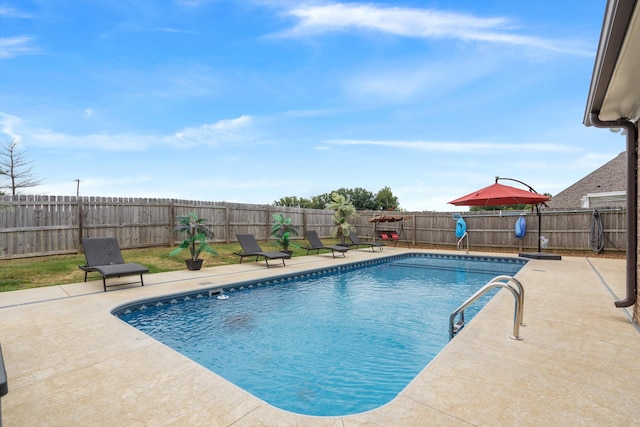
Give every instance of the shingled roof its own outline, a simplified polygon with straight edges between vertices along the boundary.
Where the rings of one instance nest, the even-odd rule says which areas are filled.
[[[617,192],[626,191],[626,151],[621,153],[616,157],[593,172],[559,193],[546,203],[548,209],[578,209],[582,208],[582,200],[587,194]],[[621,202],[611,202],[611,206],[606,207],[621,207]]]

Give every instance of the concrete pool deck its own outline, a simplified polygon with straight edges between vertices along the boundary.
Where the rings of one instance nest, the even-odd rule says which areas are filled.
[[[351,416],[319,418],[288,413],[272,407],[109,314],[112,309],[127,302],[356,261],[419,250],[386,247],[382,253],[363,249],[348,251],[346,258],[332,258],[330,254],[312,255],[289,260],[286,267],[266,268],[263,262],[207,268],[197,272],[183,271],[145,275],[145,286],[120,287],[103,293],[101,281],[0,293],[0,337],[10,392],[1,399],[3,426],[449,426],[544,426],[550,425],[621,426],[640,425],[639,359],[640,334],[623,309],[615,308],[613,302],[624,295],[625,261],[617,259],[565,257],[560,261],[531,260],[516,276],[525,287],[524,324],[520,329],[521,341],[511,340],[514,304],[512,295],[503,289],[392,402],[376,410]],[[458,254],[465,252],[425,251]]]

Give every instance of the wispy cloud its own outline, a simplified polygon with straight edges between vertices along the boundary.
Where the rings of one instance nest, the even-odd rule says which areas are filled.
[[[540,37],[516,34],[514,23],[505,17],[480,17],[467,14],[454,13],[428,9],[389,7],[381,7],[365,4],[336,3],[327,5],[297,7],[287,10],[287,14],[297,19],[298,23],[292,28],[278,35],[286,37],[294,37],[316,35],[330,32],[356,30],[374,31],[404,37],[429,39],[434,38],[448,38],[461,40],[467,42],[481,42],[533,47],[552,51],[582,55],[589,55],[593,53],[576,46],[571,42],[561,42]]]
[[[38,49],[29,45],[33,38],[26,36],[14,36],[12,37],[0,37],[0,59],[5,59],[14,57],[20,55],[37,53]]]
[[[167,27],[156,27],[158,28],[153,28],[148,31],[159,32],[174,33],[191,34],[195,34],[195,31],[179,29],[175,28]]]
[[[418,95],[428,94],[429,97],[448,92],[492,73],[501,63],[491,55],[485,54],[480,62],[478,54],[467,55],[463,58],[451,57],[446,61],[431,61],[423,63],[407,62],[381,65],[377,67],[365,67],[351,77],[345,80],[346,91],[353,95],[366,97],[377,102],[404,101]],[[455,78],[450,77],[455,74]]]
[[[6,6],[0,5],[0,16],[2,16],[10,18],[31,18],[31,15],[28,14],[19,10]]]
[[[184,146],[186,144],[190,146],[207,145],[216,145],[220,143],[231,143],[244,141],[253,119],[249,116],[244,115],[234,119],[222,120],[212,124],[207,124],[197,127],[187,128],[165,139],[166,142],[172,145]]]
[[[8,136],[12,139],[19,138],[19,134],[17,128],[21,127],[22,121],[19,117],[3,113],[0,112],[0,133],[4,134]]]
[[[437,141],[399,141],[377,140],[364,140],[337,139],[324,141],[324,143],[331,145],[350,145],[371,146],[399,148],[422,151],[441,152],[486,152],[490,150],[504,150],[524,152],[541,152],[564,153],[580,151],[576,148],[557,144],[541,143],[520,143],[508,144],[484,142],[457,142],[453,141],[449,142]]]
[[[161,144],[169,145],[179,148],[190,148],[198,146],[210,146],[225,143],[234,143],[243,142],[251,139],[253,131],[252,126],[252,118],[248,116],[241,116],[235,119],[223,120],[211,124],[207,124],[197,127],[186,128],[171,135],[128,133],[113,134],[109,133],[98,133],[75,135],[44,129],[37,129],[23,122],[21,118],[0,112],[0,134],[4,134],[10,137],[25,140],[34,145],[50,148],[61,148],[73,150],[88,148],[109,151],[144,151]],[[88,108],[85,112],[86,117],[90,117],[93,111]]]

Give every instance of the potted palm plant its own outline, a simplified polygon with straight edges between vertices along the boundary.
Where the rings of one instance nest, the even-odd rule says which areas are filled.
[[[344,246],[348,246],[345,239],[350,233],[350,231],[355,231],[355,227],[349,224],[349,220],[354,217],[358,216],[355,208],[352,203],[347,202],[346,198],[344,195],[334,192],[331,196],[331,201],[327,207],[335,211],[333,218],[335,226],[333,234],[334,238],[340,238],[340,245]]]
[[[270,235],[276,239],[276,242],[280,247],[282,251],[292,255],[293,251],[289,250],[289,245],[296,246],[296,244],[291,242],[291,237],[299,234],[298,227],[293,225],[290,218],[286,218],[281,214],[274,214],[273,216],[274,222],[272,226]]]
[[[217,251],[206,243],[206,239],[213,236],[213,232],[204,226],[205,219],[198,218],[194,212],[187,215],[177,217],[178,223],[174,229],[175,232],[186,233],[186,237],[178,247],[172,251],[169,255],[174,256],[178,254],[183,250],[188,248],[190,251],[191,259],[184,259],[188,270],[198,270],[202,267],[203,259],[199,258],[199,255],[204,252],[214,255],[218,255]]]

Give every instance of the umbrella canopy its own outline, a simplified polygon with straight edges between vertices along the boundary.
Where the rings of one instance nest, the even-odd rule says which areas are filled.
[[[489,186],[473,192],[447,203],[457,206],[493,206],[504,205],[527,204],[540,204],[551,199],[548,196],[506,185],[496,183]]]

